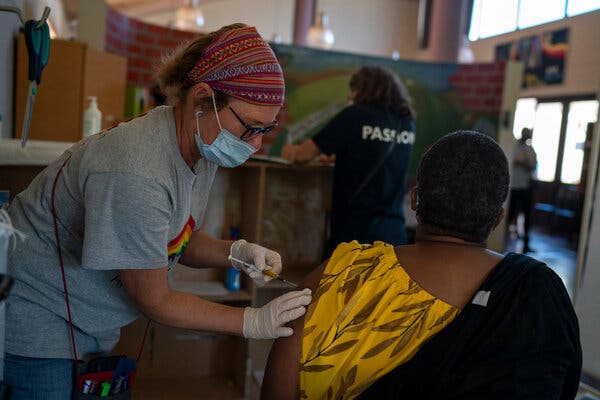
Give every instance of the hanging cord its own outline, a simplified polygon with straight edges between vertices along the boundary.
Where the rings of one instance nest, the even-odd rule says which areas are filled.
[[[62,254],[60,243],[55,204],[55,193],[58,179],[63,169],[70,159],[72,155],[69,155],[60,168],[54,180],[51,195],[51,210],[53,218],[53,223],[58,255],[60,265],[67,310],[73,352],[74,362],[75,376],[79,376],[78,365],[78,359],[74,335],[74,331],[71,311],[66,279]],[[148,319],[145,329],[144,335],[137,356],[136,363],[139,363],[143,350],[146,338],[151,321],[152,320]]]
[[[54,180],[51,195],[51,210],[53,218],[53,223],[58,255],[60,264],[64,291],[67,309],[70,331],[74,360],[75,373],[78,374],[78,359],[71,313],[70,304],[67,286],[62,255],[62,251],[60,243],[55,204],[55,192],[58,179],[64,167],[70,159],[70,154],[60,168]]]
[[[138,353],[136,360],[136,362],[138,365],[141,358],[143,350],[147,335],[151,322],[151,321],[152,320],[148,319],[145,329],[143,337]],[[137,368],[138,370],[139,372],[139,368]]]

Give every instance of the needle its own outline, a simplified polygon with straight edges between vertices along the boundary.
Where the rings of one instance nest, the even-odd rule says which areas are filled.
[[[260,272],[265,275],[274,279],[277,279],[290,286],[296,288],[298,287],[298,285],[285,279],[279,275],[270,270],[261,270],[253,264],[248,263],[242,260],[235,258],[230,255],[228,258],[230,260],[242,264],[247,267],[255,271]]]

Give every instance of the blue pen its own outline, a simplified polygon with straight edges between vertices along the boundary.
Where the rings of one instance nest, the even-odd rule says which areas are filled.
[[[119,377],[116,381],[114,385],[112,385],[112,394],[117,394],[121,392],[122,391],[123,383],[125,382],[126,378],[124,377]]]
[[[135,361],[124,357],[119,360],[110,381],[111,386],[115,387],[119,380],[123,381],[122,385],[127,382],[130,373],[135,367]],[[122,390],[126,390],[124,387]]]

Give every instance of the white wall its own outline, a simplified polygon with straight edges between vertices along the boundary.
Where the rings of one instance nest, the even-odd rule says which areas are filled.
[[[106,21],[107,11],[107,6],[105,0],[79,0],[78,18],[77,35],[77,39],[86,43],[91,47],[99,51],[105,51],[106,33],[106,24],[101,22]]]
[[[600,380],[600,265],[600,187],[598,179],[600,168],[599,162],[600,158],[600,123],[596,123],[593,134],[586,196],[582,220],[582,231],[578,253],[583,255],[578,261],[577,287],[575,299],[576,307],[580,325],[584,361],[583,366],[584,372]],[[598,82],[596,88],[596,97],[600,99],[600,69],[596,64],[596,73],[598,77]]]
[[[577,292],[576,307],[579,320],[584,359],[584,372],[600,380],[600,272],[600,185],[596,183],[595,192],[591,201],[592,207],[589,236],[585,252],[584,264],[581,276],[582,283]],[[595,146],[598,151],[599,142],[600,126],[597,125],[595,131]],[[596,157],[595,163],[597,167],[598,160]]]
[[[539,96],[544,97],[553,97],[595,93],[600,84],[600,11],[596,11],[536,27],[510,33],[472,42],[471,47],[477,62],[494,61],[496,45],[514,41],[541,32],[553,31],[564,28],[569,28],[569,36],[564,83],[559,85],[549,85],[538,88],[521,90],[521,97]]]
[[[389,57],[395,49],[399,51],[401,59],[414,59],[418,44],[417,37],[417,28],[419,1],[413,0],[372,0],[368,1],[354,0],[319,0],[316,5],[319,11],[324,11],[329,17],[329,24],[335,35],[334,50]]]
[[[2,130],[0,138],[7,138],[12,136],[13,122],[13,81],[14,73],[13,69],[14,59],[14,43],[13,38],[18,32],[20,26],[20,22],[16,14],[10,13],[0,12],[0,61],[0,100],[0,115],[2,119]],[[17,7],[22,9],[23,5],[23,0],[0,0],[0,5]]]
[[[417,25],[419,0],[319,0],[317,8],[328,15],[330,26],[336,36],[333,50],[390,57],[394,50],[399,51],[401,58],[413,59],[417,58]],[[236,22],[242,22],[256,26],[259,32],[267,39],[272,40],[275,33],[279,34],[283,43],[292,43],[293,39],[295,0],[221,0],[201,4],[205,19],[204,31],[213,31],[224,25]],[[139,17],[146,22],[165,25],[174,20],[174,11]]]
[[[284,43],[291,43],[293,35],[295,0],[221,0],[216,2],[200,3],[205,19],[205,24],[201,31],[208,32],[216,30],[225,25],[240,22],[256,27],[259,33],[267,40],[272,40],[277,33]],[[146,22],[161,25],[167,25],[175,20],[175,12],[166,12],[152,15],[136,17]]]

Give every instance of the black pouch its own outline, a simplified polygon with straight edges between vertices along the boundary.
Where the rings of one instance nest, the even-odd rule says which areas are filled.
[[[74,394],[74,400],[92,400],[96,399],[119,400],[127,400],[131,399],[132,390],[131,388],[135,379],[136,366],[136,362],[123,356],[113,356],[111,357],[101,357],[93,359],[87,363],[79,363],[77,369],[78,369],[75,381]],[[102,390],[102,383],[109,384],[110,388],[107,396],[101,396]],[[121,365],[124,359],[129,368],[125,373]]]

